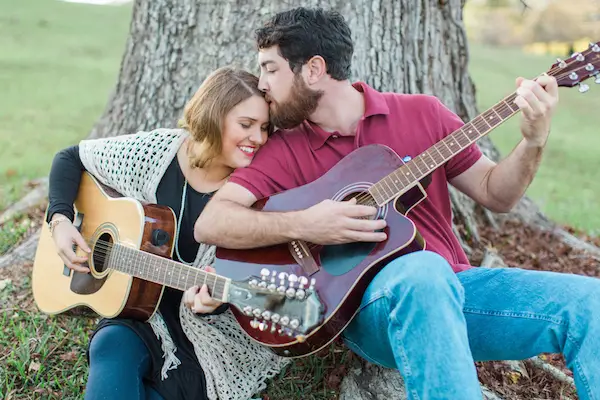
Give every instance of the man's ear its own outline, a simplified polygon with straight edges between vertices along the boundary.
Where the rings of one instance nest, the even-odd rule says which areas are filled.
[[[309,85],[314,84],[321,80],[327,73],[327,68],[326,63],[322,56],[314,56],[308,60],[304,67],[306,72],[306,80]]]

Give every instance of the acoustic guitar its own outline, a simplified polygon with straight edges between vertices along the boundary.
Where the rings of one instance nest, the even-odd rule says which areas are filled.
[[[89,273],[81,273],[67,268],[58,254],[48,229],[42,229],[33,265],[32,286],[34,300],[41,311],[50,314],[58,314],[80,306],[86,307],[106,318],[122,317],[143,320],[149,319],[157,308],[166,285],[183,291],[193,286],[206,284],[213,298],[232,305],[237,316],[253,329],[266,330],[266,325],[255,318],[265,319],[281,323],[273,333],[302,339],[304,327],[318,325],[323,315],[314,287],[309,285],[303,288],[273,290],[265,284],[258,284],[262,277],[249,275],[239,282],[171,260],[176,222],[174,212],[169,207],[142,203],[134,199],[123,197],[103,185],[88,173],[84,171],[74,206],[76,210],[75,224],[88,243],[92,251],[88,258]],[[87,255],[78,249],[78,255]]]

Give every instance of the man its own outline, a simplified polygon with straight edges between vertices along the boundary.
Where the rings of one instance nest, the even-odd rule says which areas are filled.
[[[544,352],[562,352],[574,374],[580,399],[595,399],[600,391],[600,363],[594,353],[600,349],[600,281],[589,277],[515,269],[472,268],[453,232],[447,182],[495,212],[508,212],[523,195],[538,167],[549,132],[551,116],[559,98],[555,79],[544,75],[536,81],[518,79],[516,103],[522,111],[522,139],[510,155],[497,165],[484,156],[474,144],[433,173],[427,199],[409,214],[428,243],[428,250],[412,253],[392,261],[374,278],[364,295],[359,313],[342,334],[347,345],[366,360],[401,371],[409,398],[480,399],[482,395],[473,360],[522,359]],[[415,156],[463,125],[461,120],[432,96],[381,93],[360,82],[352,84],[348,81],[353,45],[349,28],[340,14],[316,9],[298,8],[275,15],[257,34],[261,74],[259,87],[266,92],[274,124],[282,129],[273,135],[248,168],[237,170],[206,207],[195,227],[195,240],[232,248],[252,248],[299,239],[321,244],[385,241],[385,220],[358,219],[376,214],[375,208],[348,202],[324,201],[301,212],[267,213],[248,208],[258,199],[314,181],[355,148],[374,143],[386,144],[402,156]]]

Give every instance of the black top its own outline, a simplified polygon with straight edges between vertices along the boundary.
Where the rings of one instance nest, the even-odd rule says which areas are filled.
[[[103,327],[112,324],[126,325],[136,332],[148,347],[152,360],[151,374],[146,379],[165,399],[206,399],[206,386],[203,372],[197,360],[192,345],[183,332],[179,317],[179,307],[183,292],[166,287],[159,308],[174,342],[177,347],[176,355],[182,363],[176,369],[168,371],[168,378],[163,381],[160,374],[164,359],[160,342],[148,323],[123,319],[101,319],[94,333]],[[73,203],[76,197],[82,173],[85,169],[80,159],[78,146],[72,146],[58,153],[54,158],[49,179],[49,204],[47,217],[49,221],[53,214],[58,212],[72,219],[74,215]],[[177,252],[173,252],[174,260],[182,262],[193,262],[199,247],[193,236],[194,224],[212,194],[199,193],[188,185],[184,209],[177,246],[183,260],[178,259]],[[175,155],[158,186],[156,195],[158,204],[170,207],[178,219],[181,211],[181,203],[185,179]],[[223,312],[228,308],[226,304],[215,310],[215,314]]]

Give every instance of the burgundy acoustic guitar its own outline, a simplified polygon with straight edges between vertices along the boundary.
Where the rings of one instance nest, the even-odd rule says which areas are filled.
[[[341,201],[355,197],[360,204],[375,205],[379,211],[377,218],[386,218],[388,239],[380,243],[356,243],[345,245],[323,246],[297,241],[280,245],[247,250],[217,249],[215,267],[219,274],[242,281],[249,276],[261,276],[249,281],[251,286],[265,289],[274,293],[285,294],[286,298],[313,303],[310,307],[303,309],[304,315],[280,313],[276,308],[265,311],[260,309],[234,310],[239,323],[250,336],[283,357],[306,356],[324,347],[339,335],[355,315],[366,287],[381,268],[395,258],[424,248],[425,243],[406,214],[426,197],[427,177],[436,169],[519,111],[513,93],[406,164],[388,146],[372,145],[359,148],[344,158],[322,177],[311,183],[261,200],[255,204],[255,208],[271,212],[283,212],[308,208],[326,199]],[[581,93],[590,88],[582,82],[592,77],[600,84],[600,43],[591,43],[589,49],[564,61],[558,60],[546,74],[556,77],[559,86],[566,87],[578,86]]]

